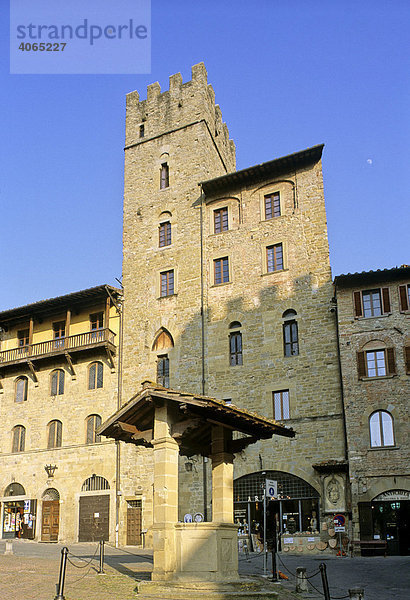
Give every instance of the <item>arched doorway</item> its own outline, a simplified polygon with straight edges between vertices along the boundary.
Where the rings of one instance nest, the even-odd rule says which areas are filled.
[[[236,523],[241,524],[246,533],[257,534],[263,527],[263,498],[266,478],[277,482],[277,497],[267,501],[267,538],[275,528],[279,533],[292,535],[299,532],[308,532],[315,533],[319,528],[319,493],[308,483],[304,480],[291,474],[279,471],[267,470],[246,475],[234,480],[234,519]]]
[[[375,496],[371,502],[359,503],[360,527],[361,540],[386,540],[387,544],[387,554],[392,555],[410,555],[410,491],[402,489],[392,489]]]
[[[110,497],[109,492],[104,494],[104,490],[110,490],[109,482],[104,477],[94,474],[85,480],[81,489],[81,495],[79,499],[79,542],[92,542],[104,540],[109,541],[109,519]]]
[[[59,533],[59,506],[60,496],[58,491],[54,488],[47,488],[42,496],[42,523],[41,542],[57,542]]]

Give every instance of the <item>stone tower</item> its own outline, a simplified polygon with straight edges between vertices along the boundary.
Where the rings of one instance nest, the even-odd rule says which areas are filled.
[[[146,101],[140,101],[136,91],[127,95],[125,164],[123,285],[126,292],[124,319],[124,399],[135,393],[144,379],[156,380],[157,356],[169,355],[169,374],[171,386],[176,387],[186,386],[189,392],[202,392],[200,363],[201,349],[201,337],[196,333],[200,330],[201,266],[200,189],[198,182],[235,171],[235,148],[222,117],[212,86],[207,84],[207,75],[204,65],[200,63],[192,68],[192,80],[184,84],[180,73],[170,76],[169,91],[161,93],[159,83],[148,86]],[[161,292],[161,279],[166,281],[171,288]],[[178,342],[184,334],[184,348]],[[186,374],[179,381],[178,372]],[[168,279],[172,271],[172,282]]]

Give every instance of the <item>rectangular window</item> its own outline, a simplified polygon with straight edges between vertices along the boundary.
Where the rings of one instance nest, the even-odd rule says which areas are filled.
[[[281,390],[283,391],[273,392],[274,420],[285,420],[290,418],[289,405],[289,390]]]
[[[157,383],[169,389],[169,359],[167,355],[158,356],[157,369]]]
[[[376,288],[378,289],[367,290],[354,292],[354,308],[356,317],[375,317],[390,313],[391,312],[389,288]]]
[[[167,163],[163,163],[162,165],[161,163],[160,174],[160,189],[164,189],[169,187],[169,167]]]
[[[98,313],[90,314],[90,328],[92,333],[91,336],[91,340],[94,342],[103,341],[104,337],[103,327],[104,319],[104,315],[103,311]]]
[[[163,247],[171,245],[171,223],[169,222],[164,222],[166,223],[161,223],[159,227],[159,247]]]
[[[275,245],[269,246],[266,248],[267,256],[267,272],[274,272],[283,269],[283,249],[282,244],[277,244]]]
[[[230,353],[230,365],[232,366],[239,365],[243,365],[242,346],[242,334],[239,332],[234,332],[229,335]]]
[[[275,192],[274,194],[265,196],[264,200],[265,220],[267,220],[281,216],[280,199],[280,192]]]
[[[161,287],[160,292],[160,296],[163,297],[169,296],[174,294],[174,270],[170,270],[165,272],[160,273],[160,281]]]
[[[214,211],[214,234],[220,233],[228,230],[228,209],[229,208],[225,207]]]
[[[378,351],[370,351],[366,352],[367,376],[370,377],[378,377],[386,375],[386,367],[385,352],[383,349]]]
[[[28,353],[29,337],[29,332],[28,328],[23,330],[19,330],[17,333],[18,343],[18,353],[19,355]]]
[[[65,329],[65,321],[59,321],[61,322],[57,322],[53,323],[54,348],[59,348],[64,347]]]
[[[144,124],[141,124],[139,127],[139,137],[142,138],[144,137],[145,133],[145,128]]]
[[[387,348],[385,349],[379,349],[357,352],[357,358],[358,372],[359,378],[363,378],[370,377],[368,378],[382,377],[388,375],[396,375],[396,369],[395,352],[394,348]]]
[[[299,354],[298,339],[298,328],[296,320],[292,320],[284,323],[283,327],[284,347],[284,352],[285,356],[293,356]]]
[[[410,285],[400,285],[399,287],[400,309],[401,312],[406,312],[409,310],[410,304]]]
[[[215,285],[229,282],[229,261],[227,256],[222,258],[216,259],[214,261],[214,281]]]

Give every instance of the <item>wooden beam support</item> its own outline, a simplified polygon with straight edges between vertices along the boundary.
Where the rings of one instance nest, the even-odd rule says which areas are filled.
[[[76,378],[76,374],[72,360],[70,354],[67,352],[64,353],[67,362],[71,371],[72,378],[74,379]]]
[[[34,380],[37,385],[38,383],[38,379],[36,373],[35,368],[31,360],[28,360],[27,362],[32,375]]]
[[[188,419],[172,425],[171,432],[171,436],[174,438],[180,437],[185,434],[187,430],[196,428],[203,423],[200,419]]]
[[[246,438],[242,438],[233,440],[229,442],[227,450],[231,453],[234,454],[240,452],[245,449],[248,445],[255,443],[258,439],[259,438],[252,437],[248,437]]]
[[[110,349],[106,346],[105,347],[108,361],[110,364],[111,368],[111,372],[113,372],[115,371],[115,367],[113,355]]]

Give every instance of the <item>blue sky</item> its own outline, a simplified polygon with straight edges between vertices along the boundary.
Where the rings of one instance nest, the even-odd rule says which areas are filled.
[[[408,177],[410,136],[409,82],[410,58],[408,35],[410,4],[406,1],[368,1],[262,0],[152,1],[152,73],[148,75],[9,75],[8,1],[0,0],[1,12],[0,35],[0,130],[3,138],[0,147],[0,310],[104,283],[116,284],[115,277],[121,278],[123,165],[125,93],[137,89],[145,99],[147,84],[158,80],[163,90],[168,89],[168,75],[181,71],[184,81],[191,79],[190,66],[203,60],[237,150],[237,169],[272,159],[320,143],[325,143],[323,163],[332,274],[398,266],[410,262],[408,245],[409,205]]]

